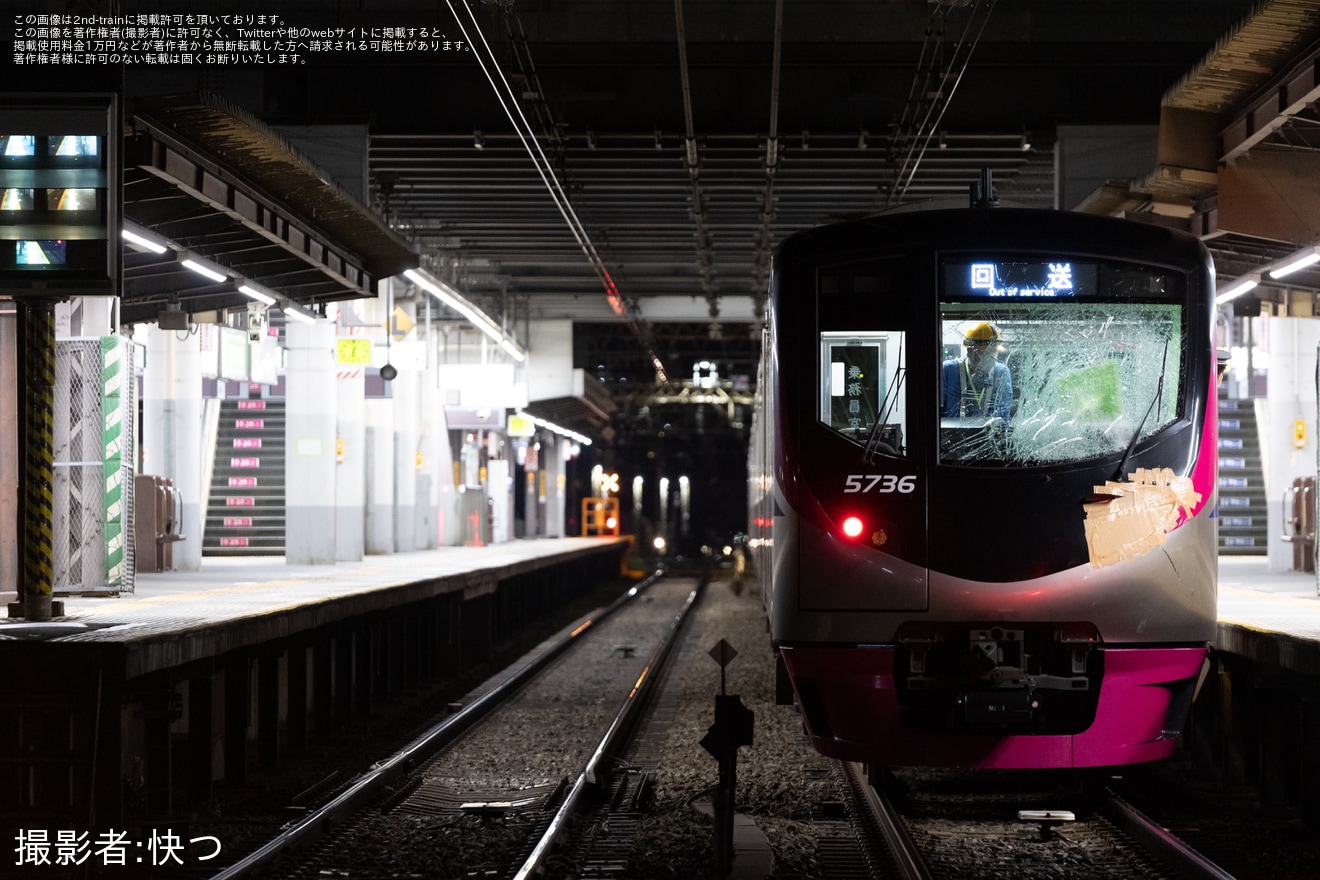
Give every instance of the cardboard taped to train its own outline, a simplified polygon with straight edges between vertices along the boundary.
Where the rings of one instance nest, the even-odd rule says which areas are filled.
[[[1107,481],[1104,486],[1095,486],[1095,493],[1083,506],[1086,514],[1085,531],[1091,567],[1101,568],[1142,555],[1166,542],[1166,535],[1188,517],[1202,498],[1189,477],[1177,476],[1171,468],[1150,469],[1142,468],[1129,475],[1130,480],[1125,482]]]

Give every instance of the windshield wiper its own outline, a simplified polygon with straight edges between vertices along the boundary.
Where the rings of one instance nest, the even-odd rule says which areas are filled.
[[[1166,336],[1163,358],[1161,364],[1161,373],[1158,379],[1155,394],[1145,414],[1136,429],[1111,479],[1118,482],[1122,479],[1125,466],[1134,449],[1146,422],[1157,403],[1161,400],[1167,367],[1167,354],[1170,340]]]
[[[890,445],[881,440],[881,432],[897,404],[899,392],[905,379],[906,368],[898,365],[884,398],[877,408],[876,421],[871,430],[864,448],[863,463],[870,464],[882,445]],[[902,342],[900,338],[898,353],[898,363],[902,364]],[[890,451],[894,454],[900,454],[900,449],[890,446]]]

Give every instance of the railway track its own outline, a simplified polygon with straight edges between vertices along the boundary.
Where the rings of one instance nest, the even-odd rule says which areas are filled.
[[[1229,874],[1112,791],[1085,792],[1062,777],[1015,774],[901,770],[868,774],[859,764],[839,764],[839,772],[846,780],[858,835],[866,846],[871,878],[918,880],[1025,878],[1167,878],[1175,880],[1233,880]],[[1061,803],[1077,803],[1077,811],[1058,808]]]
[[[700,582],[651,579],[561,639],[544,645],[516,672],[470,699],[403,749],[369,767],[318,806],[211,879],[328,877],[395,878],[430,876],[515,877],[554,876],[565,859],[591,852],[580,840],[600,824],[590,817],[604,805],[622,806],[645,799],[648,781],[621,763],[621,756],[687,617],[702,592]],[[621,827],[607,829],[622,840]]]

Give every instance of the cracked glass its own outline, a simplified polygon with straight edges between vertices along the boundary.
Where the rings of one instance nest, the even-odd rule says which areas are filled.
[[[1077,461],[1123,452],[1136,440],[1150,436],[1176,419],[1183,353],[1180,346],[1181,307],[1172,302],[1038,302],[943,303],[941,307],[942,362],[941,366],[939,455],[942,462],[970,465],[1030,465]]]

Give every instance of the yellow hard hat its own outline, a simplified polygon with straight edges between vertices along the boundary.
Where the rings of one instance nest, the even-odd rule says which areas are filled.
[[[974,341],[983,342],[993,340],[997,340],[999,336],[997,329],[991,324],[987,322],[982,322],[971,328],[965,335],[967,341]]]

